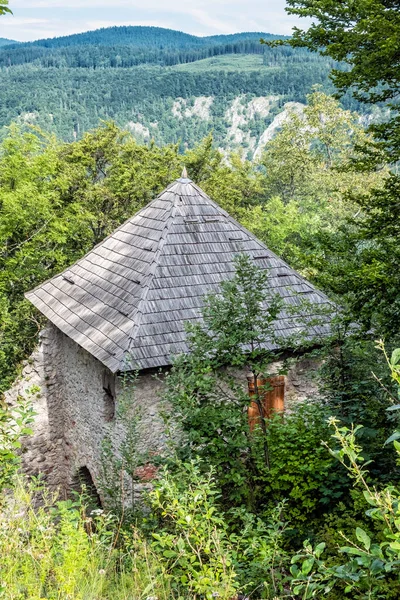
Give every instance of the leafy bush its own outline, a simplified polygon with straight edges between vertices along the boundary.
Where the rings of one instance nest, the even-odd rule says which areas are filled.
[[[244,372],[251,371],[255,379],[265,371],[273,356],[265,348],[267,342],[275,339],[273,323],[282,305],[281,299],[270,292],[267,273],[254,265],[248,256],[239,254],[236,258],[235,273],[231,280],[221,282],[221,293],[207,296],[202,310],[203,322],[188,326],[188,339],[191,353],[178,358],[172,371],[166,379],[167,389],[165,396],[169,409],[165,411],[168,422],[182,431],[183,439],[176,444],[176,451],[183,460],[202,457],[203,463],[214,467],[216,477],[224,499],[234,503],[244,503],[251,509],[254,505],[252,482],[254,470],[261,461],[255,461],[251,450],[252,444],[247,417],[249,401],[248,392],[243,388]],[[268,469],[269,455],[267,444],[265,416],[260,391],[254,397],[259,407],[261,417],[260,422],[263,433],[261,440],[264,467]],[[243,369],[243,377],[239,382],[230,366],[237,370]]]
[[[171,476],[167,469],[150,495],[152,508],[160,518],[161,528],[152,534],[154,541],[152,546],[156,553],[166,559],[172,576],[171,586],[177,590],[181,587],[194,596],[198,595],[209,600],[216,597],[228,599],[233,596],[238,587],[234,565],[235,550],[229,538],[227,524],[217,513],[215,502],[218,492],[211,470],[207,476],[202,475],[196,462],[182,465],[178,476]]]
[[[1,506],[2,496],[5,489],[12,486],[14,477],[20,467],[21,458],[18,451],[21,447],[21,436],[28,435],[33,432],[28,426],[33,422],[34,416],[33,409],[30,404],[19,401],[14,407],[10,408],[0,403],[0,504]]]
[[[323,516],[325,512],[330,510],[348,493],[349,483],[345,472],[321,443],[330,434],[327,423],[328,413],[320,404],[308,402],[298,406],[291,412],[282,417],[277,416],[268,423],[268,442],[271,458],[271,466],[269,471],[263,473],[261,484],[265,495],[275,501],[287,500],[285,513],[292,526],[300,529],[309,528],[313,525],[312,521]]]
[[[153,527],[152,536],[155,540],[151,547],[160,560],[168,565],[167,570],[171,578],[171,588],[188,597],[213,598],[218,597],[228,599],[236,597],[237,592],[255,597],[272,598],[284,593],[288,578],[289,557],[283,548],[283,539],[288,525],[284,520],[285,502],[280,503],[272,509],[261,519],[243,508],[235,510],[236,521],[242,524],[234,530],[226,519],[219,503],[219,491],[212,469],[205,472],[199,460],[188,463],[175,463],[175,473],[166,470],[150,495],[153,516],[157,517],[157,527]]]
[[[380,535],[373,538],[361,527],[356,527],[354,539],[345,534],[341,534],[345,544],[339,548],[340,555],[333,561],[327,561],[322,557],[326,546],[323,542],[314,547],[308,541],[304,542],[304,552],[296,555],[292,558],[293,593],[301,595],[302,600],[318,597],[322,594],[326,595],[338,587],[344,594],[360,600],[369,600],[373,598],[399,598],[400,590],[400,499],[398,490],[393,485],[379,491],[368,483],[368,472],[356,439],[357,432],[361,426],[352,428],[340,427],[338,421],[332,418],[330,423],[334,428],[333,438],[339,443],[339,449],[330,451],[348,471],[350,475],[363,492],[363,496],[370,507],[365,514],[379,525]],[[400,442],[394,441],[398,456],[400,456]]]
[[[168,403],[167,420],[175,426],[173,432],[176,439],[176,424],[183,434],[175,445],[176,454],[184,461],[201,457],[202,464],[213,467],[225,515],[232,509],[232,524],[235,519],[235,509],[245,507],[249,511],[262,516],[276,504],[287,499],[286,514],[292,526],[292,535],[297,535],[315,519],[333,508],[346,493],[349,486],[347,477],[320,442],[330,434],[326,422],[329,414],[320,403],[307,402],[284,415],[267,420],[261,401],[262,390],[257,387],[254,397],[261,415],[259,424],[254,431],[250,431],[247,412],[250,402],[245,377],[246,370],[256,379],[271,371],[271,364],[278,357],[265,350],[266,342],[278,341],[274,332],[274,322],[281,308],[281,301],[268,290],[268,275],[253,264],[248,256],[240,255],[236,258],[235,273],[231,280],[222,283],[220,294],[206,296],[202,312],[203,323],[188,326],[190,354],[178,358],[167,380],[166,399]],[[286,372],[284,363],[278,372]]]

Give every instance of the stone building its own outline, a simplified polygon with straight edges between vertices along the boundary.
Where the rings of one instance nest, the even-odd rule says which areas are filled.
[[[221,281],[233,275],[235,254],[248,253],[257,265],[268,270],[271,288],[282,296],[285,306],[296,306],[300,298],[306,298],[313,305],[328,304],[328,299],[226,213],[184,174],[154,200],[68,269],[25,295],[49,321],[42,335],[41,344],[32,363],[27,365],[20,387],[26,384],[26,376],[41,386],[37,402],[41,407],[38,428],[25,457],[25,464],[31,472],[44,471],[50,485],[68,491],[79,473],[92,478],[95,484],[98,478],[101,442],[107,431],[117,449],[124,436],[124,429],[115,417],[115,409],[121,394],[121,375],[134,370],[138,371],[134,400],[144,407],[143,442],[154,447],[162,445],[163,434],[157,410],[161,380],[153,378],[156,371],[167,369],[174,356],[187,351],[184,322],[198,319],[204,294],[218,290]],[[312,389],[308,380],[309,364],[300,361],[288,375],[286,390],[287,399],[306,396]],[[283,340],[298,327],[293,316],[282,310],[276,325]],[[320,328],[312,333],[325,333]]]

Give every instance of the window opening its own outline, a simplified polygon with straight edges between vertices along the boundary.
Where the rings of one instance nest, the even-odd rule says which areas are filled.
[[[285,382],[285,376],[274,376],[266,378],[257,378],[255,383],[254,376],[250,375],[248,378],[248,388],[251,401],[248,411],[248,417],[250,430],[253,431],[256,424],[260,422],[261,417],[258,405],[255,399],[258,392],[262,406],[265,419],[269,419],[275,413],[283,414],[284,410]]]
[[[103,413],[105,421],[109,422],[113,420],[115,416],[115,408],[116,410],[115,401],[116,397],[115,390],[115,376],[109,371],[103,371],[103,379],[102,386],[104,391],[103,404]]]

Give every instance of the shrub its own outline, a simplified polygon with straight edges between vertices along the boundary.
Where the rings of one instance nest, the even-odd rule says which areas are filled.
[[[361,426],[350,428],[340,427],[338,421],[332,418],[330,422],[334,429],[333,438],[339,443],[339,449],[330,451],[348,471],[351,477],[363,492],[364,497],[370,508],[365,514],[379,525],[380,534],[373,537],[361,527],[356,528],[353,535],[342,534],[343,543],[334,561],[328,561],[322,557],[326,546],[323,542],[314,547],[308,541],[304,542],[304,551],[292,557],[293,592],[304,600],[319,597],[323,594],[333,599],[336,588],[358,600],[369,600],[376,598],[394,599],[400,596],[400,494],[392,485],[380,491],[368,484],[368,472],[365,467],[365,463],[356,440],[356,434]],[[395,441],[396,451],[400,457],[400,443]]]
[[[2,499],[2,494],[5,489],[12,486],[14,477],[18,470],[20,465],[21,459],[19,452],[21,445],[20,438],[25,435],[29,435],[33,431],[28,427],[34,421],[34,414],[32,406],[19,399],[18,403],[14,407],[10,408],[0,402],[0,506]]]
[[[260,484],[263,488],[264,494],[275,502],[287,499],[285,510],[287,518],[296,529],[310,528],[312,520],[322,516],[325,512],[331,510],[348,492],[349,482],[344,469],[336,462],[322,442],[330,434],[327,422],[328,414],[325,408],[319,404],[308,401],[296,406],[295,410],[281,417],[277,416],[268,423],[268,442],[271,459],[270,470],[264,472]]]
[[[238,586],[234,565],[235,550],[229,538],[227,525],[223,518],[218,515],[215,503],[218,493],[212,471],[207,475],[202,475],[197,463],[182,464],[178,475],[172,476],[166,469],[154,490],[150,492],[151,507],[159,517],[161,527],[159,531],[152,534],[154,539],[152,546],[156,553],[168,563],[168,570],[172,577],[171,586],[178,591],[182,589],[189,593],[191,597],[201,597],[210,600],[216,597],[228,599],[234,596]]]

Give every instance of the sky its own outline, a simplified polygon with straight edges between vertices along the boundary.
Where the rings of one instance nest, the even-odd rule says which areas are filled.
[[[293,26],[300,23],[297,18],[287,15],[285,11],[285,0],[10,0],[9,5],[14,14],[0,17],[0,37],[21,41],[27,41],[76,33],[117,25],[144,25],[170,28],[201,36],[251,31],[270,33],[290,34]]]

